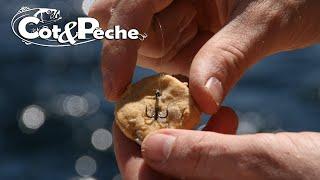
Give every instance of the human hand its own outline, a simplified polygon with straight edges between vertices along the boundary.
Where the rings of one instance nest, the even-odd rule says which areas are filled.
[[[304,179],[315,180],[320,178],[320,134],[308,132],[298,133],[260,134],[250,135],[226,135],[209,132],[205,132],[185,130],[164,129],[157,132],[146,137],[142,144],[142,156],[146,164],[160,173],[172,177],[182,179],[235,179],[239,180],[258,179],[286,179],[290,180],[295,179]]]
[[[152,179],[159,179],[163,180],[166,179],[170,179],[177,176],[169,176],[162,173],[156,171],[149,166],[142,156],[140,148],[136,143],[126,137],[117,126],[118,125],[114,124],[113,131],[114,144],[114,148],[118,165],[122,176],[124,180],[133,179],[147,180]],[[238,121],[236,114],[230,108],[222,107],[214,117],[214,120],[211,120],[204,129],[204,131],[213,131],[218,133],[231,134],[235,134],[236,132]],[[161,153],[161,147],[155,154]]]
[[[105,41],[103,46],[102,59],[102,69],[104,81],[105,95],[111,100],[117,100],[130,82],[136,64],[159,71],[190,76],[190,90],[202,111],[212,114],[217,111],[223,99],[247,69],[261,58],[277,52],[308,46],[320,40],[320,30],[318,22],[320,1],[312,0],[246,0],[242,1],[232,0],[205,0],[190,1],[184,0],[156,0],[152,1],[146,0],[97,0],[90,11],[90,15],[98,18],[104,27],[118,25],[128,28],[137,28],[142,32],[147,32],[149,36],[145,42],[129,41]],[[121,172],[125,177],[134,179],[159,175],[148,166],[162,173],[177,177],[206,178],[222,177],[229,178],[247,178],[300,179],[304,177],[308,179],[315,178],[319,175],[315,168],[319,168],[319,162],[314,160],[319,158],[319,135],[314,133],[289,134],[291,133],[249,135],[243,136],[228,136],[214,133],[176,130],[165,130],[157,132],[177,137],[174,141],[174,147],[164,163],[158,164],[150,160],[152,155],[162,151],[163,146],[156,147],[154,154],[152,148],[153,136],[149,136],[143,143],[143,159],[140,155],[136,145],[128,140],[115,128],[115,146],[117,158]],[[165,48],[162,49],[161,31],[154,19],[158,19],[163,28]],[[199,161],[187,161],[183,161],[186,156]],[[116,4],[114,8],[112,16],[110,9]],[[188,171],[192,165],[195,169]],[[175,165],[181,165],[178,169]]]
[[[125,28],[137,28],[141,32],[147,32],[149,36],[144,42],[130,40],[112,41],[104,41],[102,53],[102,67],[105,95],[110,100],[118,100],[130,82],[136,64],[159,71],[189,76],[189,83],[191,94],[203,112],[214,114],[218,109],[225,96],[249,67],[265,56],[281,51],[303,47],[320,41],[320,24],[318,20],[320,16],[320,1],[314,0],[204,0],[133,0],[97,0],[88,14],[98,19],[104,28],[120,25]],[[162,34],[158,24],[158,20],[162,26],[164,38],[164,50],[162,46]]]
[[[170,179],[174,178],[181,179],[235,179],[239,180],[256,179],[318,179],[320,175],[320,134],[308,132],[300,133],[256,134],[257,135],[226,135],[217,133],[225,133],[234,134],[237,122],[237,117],[232,110],[223,107],[217,114],[209,126],[206,127],[206,132],[200,131],[165,129],[150,135],[143,141],[141,151],[137,144],[125,137],[118,127],[115,125],[113,131],[116,159],[122,176],[125,180],[136,179]],[[216,133],[208,131],[215,131]]]

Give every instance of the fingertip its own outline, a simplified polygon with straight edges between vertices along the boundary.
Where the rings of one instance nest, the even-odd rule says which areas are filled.
[[[219,63],[217,61],[213,56],[208,55],[208,52],[200,50],[195,57],[191,65],[190,72],[190,90],[192,95],[198,104],[202,111],[208,114],[215,114],[218,110],[224,98],[225,90],[223,81],[225,72],[225,68]]]
[[[205,86],[205,84],[201,83],[204,81],[200,80],[200,76],[198,73],[190,72],[190,78],[189,85],[191,94],[201,111],[208,114],[215,114],[219,108],[220,104],[220,102],[216,102],[216,101],[211,95],[210,91]]]
[[[153,134],[146,138],[144,143],[145,147],[143,146],[144,151],[143,153],[143,157],[148,165],[154,169],[164,174],[166,174],[179,179],[183,177],[189,179],[208,179],[211,174],[203,173],[209,169],[204,166],[213,165],[213,163],[210,164],[206,163],[208,159],[209,155],[207,150],[213,148],[216,142],[223,140],[219,135],[211,132],[205,132],[188,130],[174,129],[164,129],[166,130],[157,131],[157,133]]]
[[[107,78],[103,78],[103,86],[105,99],[110,102],[116,102],[120,99],[121,95],[120,96],[119,91],[115,91],[112,86],[112,82],[111,80]]]
[[[143,158],[147,161],[153,163],[155,162],[155,160],[151,160],[152,158],[148,157],[153,153],[157,155],[163,155],[163,149],[162,147],[165,143],[166,145],[166,140],[168,140],[171,142],[173,142],[177,136],[179,136],[183,130],[177,129],[161,129],[147,135],[144,139],[141,145],[141,153]],[[160,158],[160,161],[164,160],[162,159],[164,158]]]
[[[135,69],[137,53],[136,50],[137,48],[133,42],[123,42],[109,41],[105,41],[102,48],[101,61],[101,67],[103,83],[105,97],[110,101],[118,101],[129,85],[130,85]]]
[[[123,92],[124,94],[125,88],[123,88],[124,90],[115,90],[111,88],[109,87],[111,86],[105,85],[104,86],[104,94],[107,101],[112,102],[116,102],[120,100],[122,96]]]

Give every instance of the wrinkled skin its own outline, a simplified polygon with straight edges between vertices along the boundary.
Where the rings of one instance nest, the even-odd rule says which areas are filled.
[[[167,177],[195,179],[315,179],[320,176],[320,134],[311,132],[299,133],[263,134],[241,136],[229,135],[223,135],[222,133],[234,134],[237,123],[237,119],[232,110],[219,107],[224,98],[245,72],[249,68],[260,60],[267,56],[278,52],[301,48],[320,42],[320,25],[319,21],[320,13],[320,1],[316,0],[162,0],[97,0],[88,14],[98,19],[104,28],[120,25],[126,28],[137,28],[142,32],[146,32],[150,36],[144,41],[104,41],[102,52],[102,68],[104,88],[107,99],[117,101],[130,82],[136,65],[138,65],[158,71],[184,75],[189,77],[190,91],[203,113],[216,114],[209,123],[207,130],[219,133],[210,132],[175,130],[162,130],[146,138],[142,145],[142,155],[138,146],[129,141],[114,127],[116,155],[120,170],[125,179],[148,179],[162,175]]]

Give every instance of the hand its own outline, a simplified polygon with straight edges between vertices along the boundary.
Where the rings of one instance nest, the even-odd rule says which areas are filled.
[[[240,136],[219,134],[211,132],[205,132],[185,130],[179,130],[165,129],[149,136],[145,139],[142,145],[142,154],[145,163],[155,170],[161,173],[172,177],[186,179],[235,179],[239,180],[258,179],[286,179],[290,180],[295,179],[304,179],[315,180],[320,178],[320,134],[308,132],[300,133],[259,134],[253,135],[244,135]]]
[[[104,28],[120,25],[125,28],[136,28],[142,32],[147,32],[149,36],[144,42],[130,40],[114,41],[104,41],[102,53],[102,67],[105,95],[110,100],[118,100],[121,95],[131,81],[132,76],[136,64],[159,71],[189,76],[191,93],[203,112],[213,114],[217,111],[225,96],[249,67],[263,57],[278,52],[303,47],[320,41],[320,25],[319,21],[320,13],[320,1],[313,0],[194,0],[96,0],[88,14],[98,19]],[[162,48],[162,34],[158,24],[162,26],[164,41],[164,48]]]
[[[113,130],[114,144],[114,148],[118,165],[122,176],[124,180],[137,179],[143,180],[156,179],[162,180],[167,179],[171,179],[168,177],[178,177],[176,176],[166,176],[167,173],[160,173],[151,168],[147,165],[147,161],[145,161],[141,154],[140,147],[134,142],[125,137],[119,128],[114,124]],[[237,127],[238,119],[235,113],[230,108],[222,107],[214,117],[214,119],[203,129],[206,131],[214,131],[219,133],[230,134],[235,134]],[[160,152],[162,148],[158,146],[159,149],[152,153],[156,155]],[[149,151],[145,151],[145,153],[150,153]],[[179,174],[176,175],[180,176]]]
[[[122,176],[124,180],[137,179],[143,180],[156,179],[169,179],[173,178],[184,179],[235,179],[239,180],[256,179],[318,179],[320,176],[320,134],[308,132],[302,133],[288,133],[245,135],[240,136],[219,134],[217,133],[234,134],[237,126],[237,117],[234,112],[230,109],[223,107],[214,117],[214,121],[211,121],[210,125],[205,128],[207,131],[176,130],[170,129],[161,130],[146,137],[142,144],[142,151],[136,143],[126,138],[117,126],[114,126],[113,131],[116,159]],[[208,131],[214,131],[219,133],[210,132]]]
[[[127,28],[137,28],[142,32],[148,32],[149,38],[141,43],[137,41],[104,41],[102,56],[102,65],[105,93],[109,100],[118,100],[130,82],[136,64],[159,71],[189,76],[191,93],[203,112],[214,114],[227,94],[249,67],[264,57],[277,52],[304,47],[320,41],[320,26],[318,22],[320,1],[312,0],[198,0],[191,1],[184,0],[97,0],[91,9],[89,15],[96,17],[105,28],[117,25]],[[164,162],[159,164],[152,160],[153,155],[163,151],[163,146],[159,143],[154,149],[152,145],[155,134],[146,138],[142,145],[144,160],[140,156],[136,146],[124,138],[115,127],[115,146],[117,158],[121,172],[129,179],[152,177],[156,172],[150,169],[149,166],[162,173],[177,177],[198,178],[210,178],[218,177],[243,179],[258,178],[299,179],[303,177],[310,179],[318,177],[319,160],[319,135],[315,133],[289,134],[267,134],[240,136],[230,136],[213,133],[177,130],[167,130],[159,131],[157,135],[166,134],[167,139],[176,139],[171,141],[174,145]],[[164,33],[164,50],[162,46],[162,36],[157,22],[160,22]]]

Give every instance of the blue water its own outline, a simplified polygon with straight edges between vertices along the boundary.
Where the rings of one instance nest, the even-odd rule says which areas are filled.
[[[97,151],[90,142],[91,134],[95,129],[102,128],[110,130],[113,120],[113,104],[106,101],[103,96],[99,67],[100,43],[96,42],[80,46],[67,48],[46,48],[34,46],[27,46],[14,36],[10,28],[10,19],[22,5],[48,6],[48,1],[1,1],[2,5],[0,13],[1,44],[0,49],[0,129],[0,179],[70,179],[78,176],[75,166],[76,160],[83,155],[88,155],[95,159],[97,164],[97,171],[93,176],[98,179],[110,179],[119,173],[117,169],[112,147],[105,151]],[[320,131],[320,46],[315,46],[300,50],[278,54],[267,58],[249,70],[225,100],[225,105],[233,107],[239,114],[241,122],[245,122],[241,128],[242,133],[257,132],[290,131]],[[100,104],[99,108],[95,113],[77,118],[71,116],[58,114],[52,106],[58,95],[82,95],[89,92],[97,96]],[[19,119],[24,108],[35,103],[46,111],[46,121],[37,131],[30,133],[23,131],[19,125]],[[56,6],[63,9],[62,3],[72,6],[67,10],[72,14],[79,14],[79,2],[70,0],[68,1],[51,1],[50,7]],[[148,70],[137,68],[134,79],[135,81],[154,73]],[[250,124],[251,129],[244,124]]]

